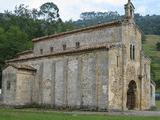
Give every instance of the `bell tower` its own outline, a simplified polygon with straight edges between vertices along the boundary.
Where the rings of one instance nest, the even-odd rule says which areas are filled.
[[[134,12],[135,8],[131,1],[132,0],[128,0],[128,2],[129,3],[125,4],[125,19],[129,19],[128,20],[130,19],[134,20]]]

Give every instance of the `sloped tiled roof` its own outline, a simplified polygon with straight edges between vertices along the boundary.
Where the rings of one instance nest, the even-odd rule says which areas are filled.
[[[18,53],[17,54],[17,55],[21,55],[31,53],[33,53],[33,50],[28,50]]]
[[[50,35],[37,38],[36,38],[31,41],[36,42],[37,42],[45,40],[52,38],[54,38],[67,35],[72,34],[73,34],[85,31],[92,30],[105,27],[109,27],[118,26],[122,24],[122,21],[112,21],[114,22],[110,22],[96,25],[88,27],[83,28],[70,31],[57,34]]]
[[[12,63],[8,64],[4,67],[7,68],[9,66],[11,66],[17,69],[27,70],[32,71],[36,71],[36,69],[31,66],[22,64],[14,64],[16,63],[12,64],[14,63],[10,64]]]

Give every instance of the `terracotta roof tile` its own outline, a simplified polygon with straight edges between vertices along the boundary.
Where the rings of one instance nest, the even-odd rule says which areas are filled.
[[[5,68],[9,66],[11,66],[17,69],[21,69],[25,70],[36,71],[36,69],[31,66],[22,64],[17,64],[13,63],[15,64],[11,63],[13,64],[10,63],[6,65]]]

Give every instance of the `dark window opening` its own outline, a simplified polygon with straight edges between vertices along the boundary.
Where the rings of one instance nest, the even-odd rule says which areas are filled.
[[[52,53],[54,49],[53,47],[50,47],[50,52]]]
[[[66,44],[63,44],[63,50],[66,50]]]
[[[132,17],[133,16],[132,7],[130,7],[130,16]]]
[[[135,60],[135,46],[133,46],[133,60]]]
[[[119,57],[117,55],[117,67],[119,67]]]
[[[11,85],[10,81],[7,81],[7,90],[10,90],[11,86]]]
[[[153,94],[153,90],[151,85],[150,87],[150,95],[152,98]]]
[[[43,49],[40,49],[40,54],[43,54]]]
[[[76,48],[79,48],[80,47],[80,43],[78,42],[76,42]]]
[[[130,58],[132,61],[132,45],[130,45]]]
[[[131,60],[135,60],[135,46],[134,45],[130,45],[130,58]]]

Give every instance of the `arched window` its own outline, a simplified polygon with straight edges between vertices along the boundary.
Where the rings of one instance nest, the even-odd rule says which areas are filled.
[[[43,49],[40,49],[40,53],[42,56],[43,52]]]
[[[11,86],[11,82],[9,81],[7,81],[7,90],[10,90]]]
[[[131,60],[135,60],[135,45],[132,45],[131,43],[130,48],[130,58]]]
[[[52,53],[54,49],[53,47],[50,47],[50,52]]]
[[[130,45],[130,58],[132,61],[132,45]]]
[[[135,60],[135,46],[133,44],[133,60]]]
[[[80,46],[80,42],[76,42],[76,48],[79,48]]]
[[[152,98],[153,94],[153,90],[151,85],[150,87],[150,95]]]
[[[66,46],[67,48],[66,44],[63,44],[63,50],[66,50]]]

